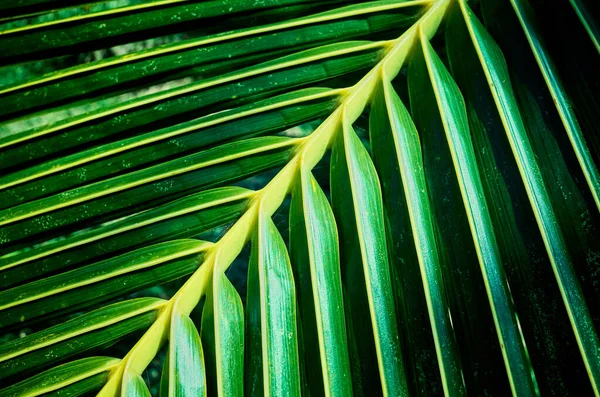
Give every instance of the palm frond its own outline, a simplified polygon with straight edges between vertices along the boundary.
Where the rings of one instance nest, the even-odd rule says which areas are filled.
[[[132,0],[98,1],[8,0],[0,4],[0,204],[0,397],[51,395],[145,396],[338,395],[600,395],[600,232],[600,122],[598,15],[587,0],[552,2],[513,0],[387,0],[354,2],[310,0]],[[564,34],[573,50],[556,38]]]

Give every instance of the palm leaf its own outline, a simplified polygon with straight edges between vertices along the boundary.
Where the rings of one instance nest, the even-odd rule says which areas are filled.
[[[600,394],[599,180],[600,144],[598,137],[598,17],[587,0],[550,4],[535,0],[386,0],[353,2],[310,0],[133,0],[97,1],[7,0],[0,5],[0,59],[0,314],[0,396],[79,395],[117,396],[280,395],[563,395]],[[575,51],[557,41],[556,25],[560,25]],[[590,62],[567,62],[570,56]]]

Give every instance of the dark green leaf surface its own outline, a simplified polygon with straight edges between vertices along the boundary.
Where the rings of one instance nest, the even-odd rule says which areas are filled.
[[[100,384],[104,383],[110,370],[119,364],[120,360],[112,357],[90,357],[65,364],[43,372],[26,380],[1,390],[0,391],[0,396],[5,397],[11,397],[37,395],[59,391],[61,388],[65,388],[81,380],[94,378],[94,381]],[[104,375],[101,377],[94,377],[100,374]]]
[[[248,265],[247,288],[247,295],[245,309],[245,342],[246,350],[244,358],[245,359],[244,384],[244,394],[252,396],[264,395],[263,376],[262,332],[261,315],[260,288],[260,283],[258,269],[258,254],[255,250],[251,256]]]
[[[427,323],[421,325],[425,330],[412,324],[408,325],[412,328],[408,333],[407,345],[417,342],[419,347],[430,345],[433,340],[437,354],[440,375],[445,393],[449,395],[466,395],[461,372],[461,365],[444,288],[444,283],[434,229],[433,214],[428,197],[419,136],[407,110],[389,81],[383,81],[377,90],[370,113],[370,135],[375,163],[382,181],[385,207],[387,211],[391,231],[389,235],[394,247],[401,245],[401,233],[407,233],[402,227],[411,226],[419,268],[414,267],[412,271],[420,271],[426,305],[420,304],[420,309],[426,311]],[[407,207],[411,225],[402,225],[395,213],[409,202]],[[418,295],[412,290],[404,291],[406,300],[413,299],[417,302]],[[397,262],[393,263],[401,267],[397,272],[408,273],[408,263],[404,264]],[[420,303],[415,303],[404,309],[410,313]],[[417,368],[427,368],[428,361],[417,364]],[[420,360],[423,356],[415,351],[413,359]],[[405,200],[398,196],[405,194]],[[429,331],[429,326],[435,331]]]
[[[101,308],[68,321],[16,340],[0,345],[0,378],[7,378],[19,372],[68,358],[73,355],[116,341],[127,334],[149,326],[155,320],[157,312],[166,301],[154,298],[139,298],[118,303]]]
[[[56,0],[7,0],[0,4],[0,8],[3,12],[12,13],[24,12],[25,9],[31,11],[29,7],[39,7],[38,9],[46,10],[50,9],[55,8],[56,4]],[[74,5],[84,3],[90,0],[65,0],[64,3],[70,5]]]
[[[597,259],[600,255],[600,234],[596,226],[600,220],[600,215],[594,202],[594,194],[588,183],[584,183],[585,175],[577,164],[577,154],[571,150],[567,131],[556,112],[547,112],[542,109],[552,109],[554,100],[537,68],[533,57],[517,55],[528,47],[515,45],[510,48],[505,48],[504,52],[515,89],[515,97],[522,115],[524,124],[531,141],[533,151],[537,154],[540,168],[560,227],[572,259],[574,269],[579,278],[592,318],[597,318],[600,314],[597,306],[593,304],[597,295],[600,291],[596,271],[600,263]],[[504,37],[524,43],[521,36],[512,37],[511,32],[519,32],[516,18],[503,18],[504,24],[494,24],[487,21],[495,21],[489,15],[505,14],[513,11],[508,5],[504,8],[492,1],[483,9],[490,33],[502,32],[501,38],[498,42],[501,47],[506,47],[507,42]],[[593,160],[588,150],[589,161]]]
[[[294,139],[281,137],[264,137],[235,142],[126,174],[13,207],[0,211],[0,246],[27,237],[96,218],[97,219],[112,213],[122,216],[132,213],[183,195],[236,180],[282,164],[288,159],[295,143]]]
[[[5,326],[20,322],[24,322],[40,316],[59,312],[72,311],[79,307],[87,306],[95,302],[107,300],[113,297],[149,286],[169,281],[190,273],[197,269],[202,261],[202,253],[210,244],[202,241],[194,240],[174,240],[134,251],[120,256],[49,277],[0,292],[0,326]]]
[[[600,395],[600,299],[600,207],[598,203],[600,152],[600,58],[597,33],[599,15],[590,0],[361,0],[348,3],[341,0],[5,0],[0,10],[0,199],[0,396],[283,396],[567,396]]]
[[[79,186],[126,171],[132,171],[160,161],[164,161],[199,151],[204,148],[220,143],[249,137],[260,134],[274,133],[330,113],[339,99],[340,90],[331,90],[323,88],[310,88],[211,115],[159,130],[79,152],[7,175],[0,178],[0,207],[4,208]]]
[[[238,218],[247,207],[254,192],[239,187],[224,187],[196,193],[152,209],[60,239],[49,242],[31,249],[11,253],[0,258],[0,287],[6,288],[57,270],[74,267],[126,251],[177,238],[189,238]]]
[[[600,174],[594,162],[586,141],[576,116],[570,99],[567,94],[557,70],[545,47],[541,37],[530,7],[521,0],[513,0],[512,4],[521,24],[536,60],[550,92],[565,128],[589,186],[596,202],[596,206],[600,209]]]
[[[393,28],[398,29],[415,21],[420,6],[408,7],[403,4],[386,1],[380,1],[345,7],[295,20],[285,21],[259,29],[254,28],[183,41],[134,54],[130,54],[89,63],[55,72],[30,81],[22,82],[0,90],[0,114],[5,115],[55,103],[65,99],[85,96],[98,91],[154,76],[158,78],[168,73],[181,72],[190,73],[186,69],[204,67],[205,75],[210,65],[235,60],[252,55],[256,57],[255,62],[268,60],[276,50],[292,51],[306,46],[363,37]]]
[[[51,50],[58,51],[66,47],[112,38],[118,38],[136,32],[153,29],[156,33],[157,29],[196,20],[202,20],[224,15],[239,13],[250,10],[259,10],[271,7],[278,7],[306,2],[306,0],[267,0],[258,4],[250,3],[243,0],[237,1],[215,0],[197,3],[173,0],[168,1],[143,3],[137,6],[116,8],[106,12],[91,13],[83,16],[60,19],[47,23],[34,24],[23,28],[3,31],[1,43],[4,50],[0,56],[4,61],[21,56],[31,56],[39,52]],[[129,13],[133,10],[139,11],[135,13]]]
[[[224,273],[214,273],[212,283],[212,290],[208,293],[202,316],[202,345],[204,349],[209,394],[232,396],[242,396],[244,392],[244,313],[241,299],[237,292]]]
[[[600,29],[599,25],[600,23],[597,19],[598,15],[598,9],[585,0],[569,0],[572,6],[598,52],[600,54]]]
[[[410,112],[418,132],[422,147],[423,163],[429,198],[433,213],[434,228],[449,306],[452,323],[457,339],[466,388],[469,394],[482,395],[489,394],[510,395],[510,388],[490,306],[461,191],[445,132],[429,77],[422,51],[420,41],[416,41],[419,47],[415,48],[415,54],[420,56],[420,67],[413,58],[409,61],[408,82],[405,94],[410,101]],[[429,106],[418,106],[419,101],[423,102]]]
[[[109,375],[108,373],[100,373],[61,388],[55,391],[46,394],[43,396],[52,397],[73,397],[90,394],[99,391],[106,382],[107,382]]]
[[[411,105],[434,112],[437,110],[443,126],[457,177],[487,292],[510,381],[514,395],[535,395],[537,386],[512,302],[512,298],[506,281],[503,267],[484,193],[472,145],[463,98],[454,81],[425,37],[421,35],[421,49],[416,51],[409,72],[409,85],[411,89]],[[434,90],[428,96],[417,92]],[[425,75],[431,83],[423,85]],[[416,80],[411,82],[411,76]]]
[[[340,269],[340,265],[337,229],[334,217],[327,198],[310,171],[303,171],[295,185],[290,210],[290,255],[295,279],[297,283],[298,299],[302,315],[303,339],[304,350],[307,358],[306,368],[308,385],[314,395],[346,396],[352,394],[352,386],[347,344],[346,329]]]
[[[227,108],[227,102],[246,98],[251,101],[253,96],[263,93],[274,92],[332,78],[372,66],[379,59],[381,44],[362,41],[354,41],[328,45],[304,51],[212,78],[140,97],[62,120],[35,128],[27,128],[32,119],[37,119],[39,115],[19,120],[18,126],[13,133],[0,139],[0,167],[17,166],[32,160],[46,158],[51,154],[109,137],[115,138],[116,134],[126,134],[130,135],[153,131],[158,127],[172,124],[174,120],[184,121],[198,116],[199,111],[210,107],[221,106]],[[9,130],[10,123],[0,126]],[[35,139],[45,136],[44,140]]]
[[[342,270],[346,292],[346,307],[349,317],[349,340],[355,393],[361,395],[371,390],[383,389],[385,395],[404,396],[408,393],[395,312],[384,226],[381,192],[374,166],[351,125],[344,121],[343,128],[333,147],[331,165],[331,183],[333,208],[340,231]]]
[[[300,381],[296,316],[296,300],[292,270],[284,242],[272,220],[259,214],[257,233],[253,241],[249,270],[247,318],[249,330],[248,343],[250,347],[249,356],[246,360],[249,364],[246,386],[246,393],[256,393],[261,389],[265,396],[300,396]]]
[[[598,389],[600,369],[600,342],[583,296],[563,234],[559,228],[557,217],[553,207],[538,163],[536,159],[511,87],[505,82],[510,81],[505,61],[498,47],[466,4],[461,1],[460,6],[466,24],[462,29],[467,29],[475,47],[490,85],[490,90],[495,102],[517,163],[541,232],[544,239],[557,281],[575,334],[594,389]]]
[[[520,181],[520,174],[515,162],[483,70],[465,29],[453,29],[460,26],[449,23],[447,32],[449,36],[447,47],[452,72],[466,100],[469,120],[474,145],[488,203],[513,296],[541,394],[567,395],[572,387],[591,393],[591,389],[586,389],[587,376],[578,351],[570,347],[576,344],[545,247],[523,185],[514,181]],[[515,46],[527,46],[525,38],[507,38]],[[525,60],[526,56],[521,50],[517,58],[521,61]],[[510,32],[518,32],[520,27],[514,25]],[[451,14],[449,22],[455,17]],[[510,20],[504,19],[503,24]]]

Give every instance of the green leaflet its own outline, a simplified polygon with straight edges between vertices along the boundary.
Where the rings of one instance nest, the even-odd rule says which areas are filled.
[[[52,392],[44,394],[45,397],[74,397],[82,395],[87,395],[90,393],[97,392],[107,382],[109,375],[108,373],[99,373],[101,374],[94,375],[90,377],[74,383]]]
[[[307,358],[306,368],[308,385],[313,395],[345,396],[352,395],[352,386],[347,344],[346,329],[341,279],[337,229],[332,211],[325,195],[312,174],[306,170],[301,170],[293,192],[290,210],[290,255],[297,287],[299,304],[302,315],[303,340],[304,352]]]
[[[595,164],[576,116],[571,101],[568,96],[555,66],[546,49],[535,23],[531,8],[520,0],[513,0],[512,5],[523,29],[541,72],[548,87],[577,157],[591,191],[596,202],[596,206],[600,209],[600,174]]]
[[[548,256],[523,184],[513,182],[520,181],[520,175],[514,159],[492,96],[489,92],[488,83],[466,29],[456,29],[459,25],[450,23],[447,30],[447,51],[453,76],[461,89],[466,102],[471,132],[488,204],[511,289],[540,390],[541,395],[549,394],[566,395],[572,387],[579,390],[587,383],[584,364],[579,357],[579,352],[569,347],[576,344]],[[508,38],[515,47],[528,46],[524,38]],[[510,32],[520,31],[517,24]],[[519,59],[524,60],[527,54],[520,54]],[[450,14],[449,22],[456,16]]]
[[[247,295],[245,309],[245,323],[246,327],[245,338],[245,344],[246,350],[245,354],[244,391],[244,395],[255,396],[264,396],[263,375],[262,330],[261,316],[260,283],[258,269],[258,253],[256,249],[252,252],[248,266],[247,287]]]
[[[241,299],[231,283],[223,272],[215,271],[213,275],[212,286],[209,290],[203,310],[201,332],[206,364],[206,375],[209,395],[242,396],[244,392],[244,313]]]
[[[597,19],[597,13],[595,17],[592,10],[594,6],[587,4],[585,0],[569,0],[572,6],[594,45],[598,52],[600,53],[600,30]]]
[[[504,270],[491,219],[487,206],[471,140],[463,98],[452,78],[424,35],[421,35],[421,50],[417,50],[411,63],[411,68],[426,68],[432,86],[424,86],[418,83],[411,85],[411,106],[423,108],[437,108],[442,122],[462,195],[464,204],[492,311],[509,378],[514,395],[537,395],[537,387],[508,286],[505,280]],[[433,96],[418,95],[416,90],[433,90]]]
[[[211,243],[195,240],[174,240],[133,251],[123,255],[39,280],[0,292],[0,327],[30,320],[39,316],[67,312],[153,285],[157,285],[191,273],[200,266],[203,251],[210,247]]]
[[[0,25],[0,31],[4,33],[8,33],[15,30],[25,31],[31,29],[37,29],[54,24],[58,24],[62,23],[66,20],[71,21],[84,21],[87,19],[99,18],[103,16],[130,12],[134,10],[138,10],[143,12],[145,8],[160,8],[160,6],[168,6],[178,2],[185,2],[190,0],[134,0],[128,1],[118,0],[98,2],[94,4],[82,4],[86,0],[65,0],[56,5],[56,2],[44,0],[6,0],[7,4],[3,4],[2,9],[8,13],[12,13],[21,11],[25,15],[16,15],[12,17],[15,19],[22,18],[26,20],[13,22]],[[44,18],[43,13],[47,13]]]
[[[333,146],[331,164],[331,189],[333,208],[337,222],[340,226],[341,258],[343,266],[346,306],[350,324],[349,339],[354,391],[358,395],[363,395],[370,390],[382,389],[385,396],[405,396],[408,392],[397,326],[386,243],[381,192],[375,169],[365,149],[351,126],[344,119],[342,129]]]
[[[415,55],[421,55],[419,66],[412,57],[409,64],[407,94],[410,100],[410,112],[420,137],[424,169],[436,235],[438,251],[451,313],[452,323],[457,339],[466,387],[469,394],[482,395],[496,393],[500,395],[510,395],[509,381],[504,375],[506,371],[480,266],[453,161],[423,55],[420,41],[415,41]]]
[[[57,71],[31,80],[18,83],[0,90],[0,115],[22,114],[26,111],[43,107],[68,99],[81,99],[102,90],[119,87],[125,84],[146,84],[149,78],[160,79],[173,73],[180,73],[186,77],[201,70],[204,79],[211,74],[223,74],[223,67],[230,64],[249,65],[238,62],[249,57],[255,62],[262,62],[277,56],[282,50],[284,54],[305,47],[365,37],[371,34],[407,26],[413,22],[421,9],[418,5],[412,8],[404,4],[393,5],[388,2],[374,2],[336,9],[334,12],[321,13],[299,19],[271,25],[267,27],[245,29],[229,33],[189,40],[131,54],[101,60]]]
[[[187,54],[192,54],[208,52],[207,56],[213,56],[212,61],[222,60],[223,55],[214,52],[227,53],[226,49],[240,51],[235,54],[242,55],[255,51],[251,47],[245,48],[246,43],[259,46],[264,39],[257,40],[263,35],[269,34],[274,35],[278,32],[288,29],[295,31],[297,36],[303,36],[299,32],[306,31],[305,37],[300,37],[301,40],[309,39],[311,35],[307,33],[317,30],[312,26],[327,23],[340,23],[350,22],[350,26],[354,26],[353,21],[361,21],[361,17],[371,18],[372,14],[376,16],[372,22],[377,21],[377,16],[381,16],[388,12],[405,12],[410,15],[412,14],[410,7],[423,5],[424,1],[404,2],[398,2],[394,0],[383,0],[351,5],[297,19],[284,21],[261,26],[242,29],[230,32],[206,36],[196,39],[186,40],[104,60],[95,61],[49,73],[43,76],[5,88],[0,93],[6,93],[72,78],[94,71],[101,71],[108,68],[113,71],[112,75],[117,77],[120,82],[133,78],[138,78],[123,72],[133,69],[146,76],[186,65],[185,59]],[[233,43],[222,44],[223,51],[211,51],[202,48],[215,43],[226,42],[233,39]],[[140,67],[146,65],[156,65],[157,61],[162,66],[154,70],[146,70]],[[371,24],[370,29],[376,32],[378,28],[377,24]],[[79,90],[93,91],[88,88],[78,87]],[[193,65],[203,60],[191,60]],[[293,29],[307,26],[306,30]],[[274,37],[286,37],[282,33]],[[163,63],[163,59],[172,61]],[[36,95],[34,89],[30,95]],[[328,33],[320,31],[320,35]],[[6,2],[3,2],[0,7],[4,6]],[[246,41],[247,37],[254,37]],[[91,82],[87,79],[82,81]],[[357,27],[363,25],[359,23]]]
[[[168,1],[144,3],[131,8],[142,10],[127,16],[128,7],[117,8],[107,11],[53,21],[47,25],[43,23],[30,25],[21,29],[4,31],[1,42],[4,50],[0,57],[4,62],[23,57],[31,57],[37,53],[50,50],[58,52],[67,47],[96,41],[101,39],[106,42],[108,38],[117,37],[113,42],[123,42],[123,36],[146,30],[164,28],[190,21],[213,18],[227,14],[233,14],[242,12],[302,3],[307,0],[268,0],[258,4],[249,3],[243,0],[230,1],[216,0],[199,3],[188,2],[179,0],[166,0]],[[60,34],[50,34],[55,29],[59,29]],[[76,23],[83,19],[85,23]]]
[[[224,187],[196,193],[140,213],[105,224],[93,229],[80,232],[24,251],[14,252],[0,258],[0,288],[6,288],[57,270],[78,266],[92,262],[100,258],[176,238],[189,238],[238,218],[245,211],[254,192],[238,187]]]
[[[457,24],[456,29],[467,29],[478,55],[499,113],[524,183],[550,258],[551,263],[581,351],[593,388],[598,391],[600,368],[600,343],[573,268],[573,264],[557,220],[557,216],[553,207],[538,163],[536,159],[513,93],[510,85],[503,83],[510,80],[505,61],[498,47],[466,4],[461,0],[460,7],[466,26],[461,26],[457,16],[450,22]]]
[[[186,193],[190,193],[243,178],[258,172],[278,166],[288,160],[295,143],[294,138],[274,137],[263,137],[227,144],[126,174],[121,175],[23,204],[0,211],[0,246],[55,229],[107,216],[126,215],[180,197]]]
[[[421,290],[410,290],[409,294],[404,293],[404,299],[412,301],[408,305],[406,318],[415,318],[419,314],[412,314],[416,306],[429,314],[426,323],[417,325],[407,324],[410,328],[407,343],[409,350],[416,341],[422,342],[413,353],[413,360],[422,360],[423,355],[418,350],[426,349],[433,339],[437,353],[437,362],[446,395],[462,395],[466,394],[457,347],[445,295],[441,264],[439,257],[434,228],[433,212],[429,202],[423,164],[419,135],[406,109],[389,81],[383,80],[377,90],[371,108],[369,128],[375,164],[382,181],[385,207],[390,224],[389,238],[393,247],[401,246],[403,227],[412,227],[412,237],[420,268],[409,269],[410,262],[392,262],[397,266],[403,266],[398,270],[404,275],[411,271],[420,272],[423,286]],[[397,213],[403,207],[407,207],[411,224],[402,224]],[[428,370],[429,361],[417,364],[417,368]],[[424,289],[426,305],[420,304],[418,300],[423,294]],[[420,374],[415,374],[413,379],[423,379]],[[432,335],[427,329],[430,325],[434,331]],[[405,281],[403,288],[412,288]],[[405,200],[401,199],[402,193],[406,196]],[[425,333],[420,327],[426,327]],[[435,355],[431,361],[435,364]]]
[[[123,377],[123,381],[121,387],[121,397],[151,397],[150,392],[142,377],[136,373],[131,370],[127,370]]]
[[[263,394],[267,396],[300,396],[300,382],[296,314],[296,302],[292,269],[284,242],[272,220],[259,212],[257,230],[252,242],[252,249],[248,272],[248,291],[246,315],[248,325],[247,342],[249,349],[246,359],[248,371],[246,375],[246,394],[254,395]]]
[[[171,318],[169,349],[169,358],[165,364],[165,370],[168,378],[161,380],[161,384],[166,381],[168,391],[163,397],[171,396],[176,397],[207,396],[207,391],[204,360],[204,356],[199,334],[193,322],[189,317],[174,311]]]
[[[285,94],[237,108],[199,118],[191,121],[75,153],[0,177],[0,208],[5,208],[91,182],[125,171],[138,169],[143,166],[196,152],[208,146],[261,134],[274,133],[331,113],[339,99],[340,91],[323,88],[309,88]]]
[[[0,10],[13,13],[15,12],[19,12],[22,8],[26,9],[29,7],[38,7],[42,9],[54,6],[54,0],[8,0],[1,3],[0,6]],[[83,3],[89,0],[67,0],[69,4],[76,4]]]
[[[572,262],[574,271],[577,275],[593,319],[598,318],[598,308],[594,303],[599,292],[597,275],[599,239],[597,225],[600,218],[597,208],[593,189],[586,181],[585,171],[568,128],[577,128],[589,163],[594,163],[575,115],[575,110],[559,77],[557,68],[547,55],[545,43],[538,41],[538,49],[545,53],[545,63],[536,62],[535,49],[532,54],[525,35],[523,34],[513,5],[490,1],[481,9],[488,29],[495,37],[506,58],[514,92],[532,148],[536,156],[546,187]],[[592,394],[585,377],[585,369],[575,349],[570,349],[571,361],[561,359],[559,365],[563,374],[561,383],[554,380],[558,373],[557,368],[547,367],[549,384],[558,393],[562,393],[563,384],[578,384]],[[564,331],[567,336],[555,336],[565,347],[577,343],[569,329]],[[539,28],[534,19],[530,7],[521,8],[522,16],[527,15],[530,30]],[[560,104],[572,117],[569,125],[561,113]],[[549,66],[545,73],[553,72],[553,79],[545,79],[543,65]],[[547,354],[551,359],[555,351],[550,344]],[[547,262],[545,269],[552,277],[552,266]],[[565,326],[569,324],[566,312],[562,316]],[[555,287],[557,298],[560,303],[560,291]],[[562,90],[560,96],[556,97],[557,90]],[[540,362],[548,363],[544,358],[539,358]],[[565,3],[567,12],[572,12]],[[549,82],[555,82],[554,88]]]
[[[373,160],[380,178],[383,196],[385,225],[390,263],[390,273],[397,314],[398,328],[402,345],[408,384],[410,392],[419,395],[438,394],[444,392],[436,354],[436,350],[426,302],[417,253],[411,230],[411,225],[399,170],[399,163],[395,159],[393,136],[385,130],[385,125],[374,127],[376,113],[385,112],[385,105],[381,103],[382,96],[379,92],[381,83],[374,90],[369,119],[369,135]],[[382,162],[389,160],[389,163],[382,167]],[[404,318],[411,318],[410,322],[403,321]],[[398,79],[399,84],[405,81]]]
[[[183,395],[500,395],[563,395],[598,392],[600,354],[597,327],[598,259],[595,232],[600,216],[594,209],[594,171],[599,155],[594,67],[600,58],[578,63],[588,55],[590,17],[576,12],[587,0],[557,3],[529,2],[541,25],[522,24],[539,33],[556,68],[528,55],[530,49],[509,0],[476,0],[473,9],[484,16],[489,35],[463,0],[436,0],[359,2],[339,9],[340,0],[259,0],[260,5],[244,0],[112,0],[45,13],[52,7],[76,6],[81,0],[6,0],[0,20],[0,43],[15,44],[0,57],[23,65],[0,68],[0,78],[18,83],[0,91],[0,328],[10,331],[41,325],[42,332],[0,346],[0,374],[8,384],[75,356],[83,358],[133,332],[146,330],[121,361],[108,358],[70,363],[0,391],[0,395],[80,395],[100,391],[101,397],[149,396],[155,385],[144,383],[145,370],[169,347],[160,389],[161,397]],[[103,303],[189,274],[187,280],[169,301],[137,299],[102,307]],[[225,273],[251,240],[246,307],[234,287],[237,267]],[[66,54],[104,47],[127,54],[61,70],[85,59]],[[289,194],[291,198],[289,251],[274,223]],[[83,310],[84,314],[44,331],[42,321]],[[321,163],[331,148],[330,209]],[[184,239],[218,226],[215,244]],[[330,115],[311,135],[297,139],[256,136],[279,134],[299,137],[325,115]],[[200,334],[189,317],[198,303],[203,305]],[[434,32],[447,16],[445,52]],[[388,41],[390,32],[416,22],[403,36]],[[206,190],[239,181],[257,191],[233,187]],[[508,68],[490,36],[496,37],[508,60]],[[187,40],[140,50],[161,40]],[[364,143],[368,111],[371,145]],[[558,74],[565,85],[551,84],[549,76]],[[319,81],[335,89],[305,87]],[[294,20],[288,18],[328,10]],[[342,42],[354,38],[373,41]]]
[[[585,29],[581,28],[579,19],[568,1],[552,3],[550,7],[545,7],[545,4],[536,1],[529,3],[536,17],[537,25],[543,34],[545,47],[555,66],[557,72],[560,76],[564,88],[585,138],[595,165],[600,164],[600,92],[596,88],[600,83],[600,76],[597,72],[600,68],[600,56],[590,56],[597,50],[587,36]]]
[[[592,318],[597,318],[600,313],[593,303],[600,292],[600,274],[596,275],[600,260],[600,232],[597,226],[600,221],[600,214],[594,204],[594,195],[584,181],[586,176],[577,165],[577,157],[571,149],[569,139],[558,114],[543,109],[553,109],[555,101],[546,88],[546,84],[540,75],[533,56],[521,56],[517,44],[503,50],[509,66],[515,94],[532,147],[538,158],[538,163],[573,264],[575,272],[579,277],[583,293],[587,300]],[[517,18],[503,18],[504,24],[488,23],[490,33],[501,32],[498,44],[506,48],[505,38],[513,37],[514,32],[519,33]],[[494,20],[489,18],[489,13],[514,12],[509,6],[503,7],[491,1],[483,10],[485,21]],[[518,36],[513,39],[525,44],[523,36]],[[529,48],[523,44],[524,50]],[[593,161],[590,155],[589,161]]]
[[[16,4],[11,0],[7,0],[0,10],[4,11],[0,21],[8,23],[2,25],[1,30],[10,30],[32,24],[46,23],[56,21],[61,21],[67,18],[72,20],[76,17],[84,19],[101,17],[103,12],[114,10],[118,13],[136,12],[136,7],[141,7],[142,13],[145,7],[169,4],[174,5],[170,0],[104,0],[100,2],[91,3],[87,0],[64,0],[57,4],[54,0],[17,0]],[[221,23],[218,30],[212,27],[207,32],[220,31],[239,27],[268,22],[267,18],[276,15],[285,15],[287,19],[295,17],[302,12],[312,12],[316,9],[331,8],[341,1],[333,0],[324,7],[318,2],[301,3],[251,12],[251,18],[244,19],[245,12],[241,14],[234,14]],[[178,0],[183,3],[190,0]],[[146,3],[160,3],[152,5]],[[186,29],[186,23],[182,27]]]
[[[297,302],[296,316],[298,327],[297,326],[298,346],[299,363],[300,381],[300,385],[301,395],[306,395],[310,392],[309,388],[307,372],[307,367],[306,360],[302,360],[306,357],[307,350],[305,348],[309,347],[305,345],[305,340],[301,324],[303,324],[302,313],[300,307],[299,302]]]
[[[311,49],[214,77],[131,99],[43,125],[46,114],[37,114],[0,125],[0,129],[6,129],[6,136],[0,139],[0,168],[15,167],[33,160],[44,159],[53,154],[58,154],[68,149],[102,140],[120,138],[119,134],[131,135],[150,132],[173,123],[185,121],[212,112],[229,108],[232,104],[255,100],[257,95],[277,92],[284,89],[325,80],[369,67],[376,63],[380,56],[382,42],[354,41],[327,45]],[[70,104],[53,110],[69,110]],[[35,140],[43,135],[45,140]],[[92,105],[96,99],[91,99]]]
[[[79,353],[102,346],[108,343],[116,341],[127,334],[149,326],[156,318],[157,311],[163,306],[166,301],[154,298],[139,298],[113,304],[77,317],[64,323],[56,325],[19,339],[0,345],[0,378],[6,378],[23,371],[36,367],[45,366],[58,360],[63,360]]]
[[[99,388],[106,380],[108,376],[108,372],[118,365],[121,360],[111,357],[90,357],[61,365],[41,373],[7,388],[0,390],[0,397],[27,397],[56,392],[63,388],[67,388],[77,382],[83,381],[87,379],[93,379],[95,383],[94,388]]]

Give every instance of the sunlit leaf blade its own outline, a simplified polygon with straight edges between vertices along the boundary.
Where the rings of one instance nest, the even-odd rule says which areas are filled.
[[[146,384],[141,376],[132,370],[127,370],[124,375],[122,384],[121,389],[121,397],[151,397],[151,395]]]
[[[306,366],[308,387],[312,390],[314,395],[348,396],[352,394],[352,385],[348,353],[340,268],[337,228],[333,214],[325,195],[312,174],[307,170],[302,170],[294,188],[290,210],[290,255],[299,294],[298,299],[302,315],[303,345],[307,361]]]
[[[224,273],[215,271],[213,275],[212,286],[209,290],[203,310],[201,332],[206,364],[206,373],[209,395],[242,396],[244,391],[244,312],[240,296]]]
[[[61,361],[81,352],[93,349],[118,340],[129,333],[148,327],[156,318],[157,311],[162,308],[166,301],[154,298],[139,298],[110,305],[77,317],[64,323],[53,326],[25,337],[0,345],[0,378],[6,378],[23,371]]]
[[[189,317],[177,312],[173,312],[171,319],[171,329],[169,345],[169,359],[166,364],[169,372],[168,379],[168,394],[164,395],[177,397],[182,396],[188,397],[195,396],[206,396],[207,392],[203,350],[199,335],[195,325]]]
[[[248,334],[247,341],[249,348],[247,360],[249,366],[246,381],[246,393],[256,393],[262,390],[265,396],[277,396],[281,395],[300,396],[300,381],[296,316],[296,300],[292,270],[284,242],[276,227],[271,219],[259,213],[257,231],[252,243],[252,251],[249,265],[247,309]]]
[[[234,181],[282,164],[288,159],[295,144],[294,138],[276,137],[263,137],[227,144],[195,154],[189,155],[137,171],[125,174],[26,203],[0,211],[0,246],[12,243],[63,227],[94,219],[105,218],[109,215],[114,218],[136,212],[186,194]]]
[[[428,312],[430,325],[434,330],[433,335],[418,328],[409,334],[408,343],[413,343],[413,338],[419,340],[421,334],[425,334],[426,339],[423,343],[431,344],[432,338],[435,345],[438,363],[444,390],[447,395],[465,395],[466,391],[462,377],[460,360],[450,317],[434,229],[433,214],[429,201],[423,165],[419,135],[405,107],[389,81],[383,80],[378,88],[371,107],[369,129],[375,164],[382,181],[384,202],[390,224],[390,238],[394,247],[401,244],[402,239],[399,234],[403,225],[395,222],[398,216],[394,213],[402,208],[398,201],[405,202],[394,195],[404,194],[408,209],[419,268],[413,268],[420,271],[425,293],[426,306],[421,305],[421,309]],[[407,263],[399,270],[403,273],[409,271]],[[417,298],[406,295],[405,300]],[[415,351],[416,360],[422,356]],[[426,363],[422,363],[421,368],[425,367]]]
[[[106,382],[110,371],[118,365],[121,360],[110,357],[89,357],[62,365],[48,370],[16,384],[0,390],[0,396],[5,397],[31,397],[48,393],[56,392],[87,379],[91,380],[94,384],[92,389],[99,388]]]
[[[424,35],[421,35],[420,48],[416,51],[410,67],[416,72],[409,71],[409,84],[411,91],[412,106],[422,108],[437,108],[444,129],[464,203],[493,315],[509,378],[514,395],[535,395],[537,387],[508,286],[490,215],[488,210],[471,140],[463,98],[454,81]],[[411,84],[411,76],[426,76],[431,80],[430,85],[422,80]],[[429,91],[433,89],[433,95],[419,95],[416,91]]]
[[[360,395],[371,390],[383,390],[384,395],[399,396],[407,394],[407,384],[397,326],[386,243],[381,192],[375,169],[367,152],[349,123],[344,120],[342,129],[333,146],[331,164],[331,182],[333,210],[340,229],[342,272],[344,277],[346,308],[349,318],[349,339],[354,391]]]
[[[202,69],[204,77],[211,71],[223,74],[223,67],[231,63],[237,63],[245,57],[251,56],[258,62],[272,58],[275,51],[282,50],[288,53],[306,46],[364,37],[394,28],[398,29],[415,21],[422,2],[407,2],[377,1],[348,6],[294,20],[289,20],[265,26],[248,28],[232,32],[178,42],[157,48],[88,63],[60,70],[31,80],[18,83],[0,90],[0,115],[21,114],[30,109],[42,107],[70,98],[80,98],[93,93],[144,79],[140,84],[152,77],[159,79],[167,73],[193,74],[191,68]],[[221,65],[217,70],[210,65]]]
[[[202,261],[202,252],[212,245],[204,241],[192,240],[174,240],[141,249],[110,259],[42,279],[0,292],[0,327],[22,322],[29,321],[40,316],[70,311],[150,286],[170,281],[191,273],[199,267]]]
[[[600,383],[599,375],[600,371],[600,342],[583,296],[564,237],[559,227],[556,214],[551,204],[550,197],[524,125],[511,86],[506,83],[510,81],[505,60],[496,44],[464,1],[459,1],[463,22],[458,15],[450,19],[450,24],[454,24],[454,29],[466,29],[473,43],[489,84],[489,88],[493,97],[508,138],[532,207],[546,246],[559,287],[591,381],[596,393]]]

